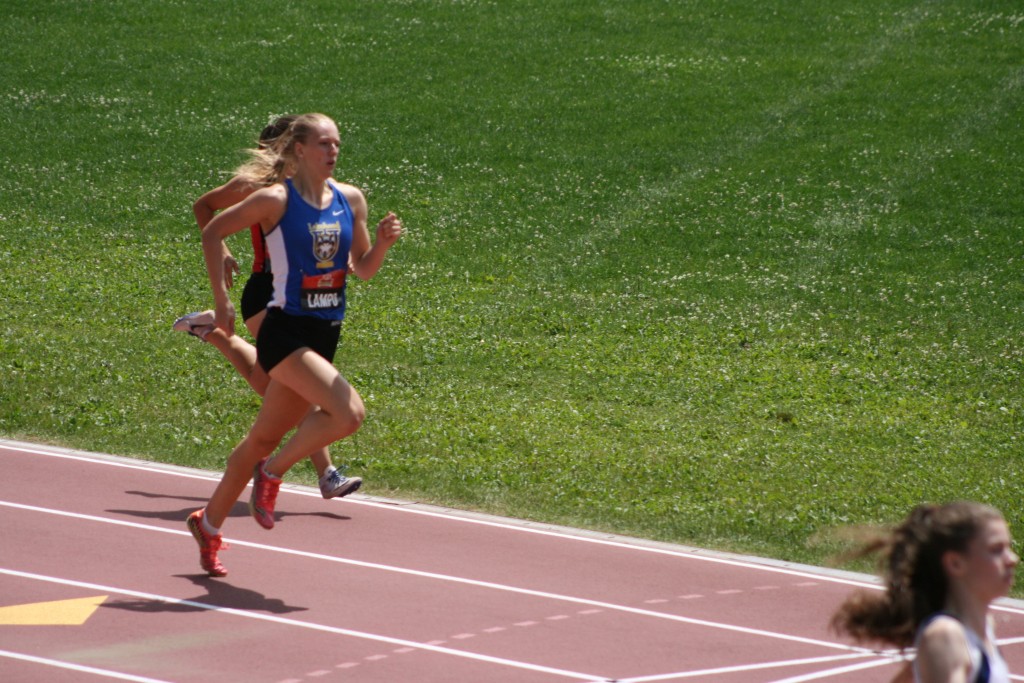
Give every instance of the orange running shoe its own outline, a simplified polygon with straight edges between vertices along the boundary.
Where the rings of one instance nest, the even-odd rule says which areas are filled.
[[[273,477],[264,471],[264,466],[269,458],[264,458],[255,466],[252,484],[252,490],[249,503],[250,513],[261,526],[267,529],[272,529],[275,523],[274,516],[274,508],[278,491],[282,481],[280,478]]]
[[[212,535],[206,532],[203,528],[202,522],[204,510],[198,510],[189,515],[187,522],[187,526],[195,538],[200,548],[200,565],[211,577],[222,577],[227,575],[227,570],[220,562],[217,555],[218,551],[230,547],[223,540],[220,534]]]

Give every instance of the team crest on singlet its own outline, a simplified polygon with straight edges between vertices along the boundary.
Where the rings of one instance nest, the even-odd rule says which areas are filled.
[[[309,231],[313,239],[312,251],[317,261],[317,268],[332,268],[335,264],[334,259],[339,249],[341,230],[340,222],[332,223],[318,223],[309,225]]]

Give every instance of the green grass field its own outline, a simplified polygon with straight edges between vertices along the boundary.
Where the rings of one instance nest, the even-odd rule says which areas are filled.
[[[271,115],[321,110],[338,120],[344,143],[338,177],[366,189],[373,222],[394,209],[410,229],[377,279],[353,283],[338,366],[365,398],[370,415],[362,431],[331,451],[366,481],[365,492],[818,564],[838,549],[831,530],[848,525],[894,522],[917,502],[969,498],[996,504],[1019,528],[1024,449],[1024,12],[1017,1],[603,0],[393,0],[274,2],[0,0],[0,235],[0,435],[218,470],[255,415],[260,401],[212,348],[169,329],[176,316],[211,305],[191,201],[226,178]],[[247,266],[250,250],[241,235],[231,245]],[[305,463],[292,472],[296,482],[314,480]]]

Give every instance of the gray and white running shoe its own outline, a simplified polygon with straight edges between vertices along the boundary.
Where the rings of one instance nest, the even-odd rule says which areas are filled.
[[[324,476],[319,479],[319,486],[323,498],[328,499],[339,497],[343,497],[352,493],[359,489],[362,483],[362,479],[358,477],[346,477],[339,470],[331,468]]]
[[[206,335],[215,328],[216,323],[215,318],[215,313],[212,309],[207,311],[196,312],[185,315],[177,319],[172,326],[173,330],[187,333],[205,340]]]

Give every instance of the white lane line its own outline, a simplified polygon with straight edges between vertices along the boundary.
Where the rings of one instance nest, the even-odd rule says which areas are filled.
[[[787,641],[850,652],[870,652],[866,648],[752,628],[621,605],[606,602],[448,575],[296,550],[228,538],[228,542],[233,545],[371,569],[493,590],[570,603],[648,617],[749,635]],[[0,507],[8,507],[33,512],[42,513],[162,533],[191,537],[188,531],[171,529],[143,524],[4,501],[0,501]]]
[[[807,567],[806,571],[770,564],[777,561],[759,557],[757,561],[717,556],[714,552],[695,548],[688,552],[563,532],[508,522],[495,521],[467,515],[433,511],[360,499],[358,495],[344,498],[347,504],[361,505],[386,510],[499,528],[504,530],[520,532],[680,558],[806,578],[878,590],[883,589],[877,577],[865,576],[859,580],[833,575],[827,569]],[[0,448],[29,453],[136,470],[215,482],[219,481],[221,474],[173,465],[135,461],[126,457],[79,451],[75,452],[57,447],[41,448],[35,445],[0,438]],[[1024,616],[1024,600],[1002,598],[992,605],[992,609]],[[319,498],[320,492],[287,484],[281,487],[282,492]]]
[[[426,510],[408,505],[389,504],[361,498],[357,495],[344,498],[346,504],[367,506],[397,512],[498,528],[508,531],[514,531],[618,548],[719,564],[861,587],[881,588],[873,577],[865,576],[862,581],[830,575],[826,569],[806,570],[794,569],[766,558],[753,561],[718,556],[713,552],[695,548],[690,552],[596,537],[582,534],[575,534],[505,521],[499,521],[451,512]],[[145,464],[145,461],[125,462],[131,459],[119,456],[92,454],[83,451],[71,452],[55,447],[39,448],[28,444],[0,439],[0,445],[3,449],[116,467],[214,482],[220,481],[220,474],[159,463]],[[287,484],[281,488],[282,492],[320,498],[320,493],[306,487],[300,488]]]
[[[589,682],[606,681],[605,677],[559,669],[444,647],[376,634],[358,631],[232,608],[221,607],[191,600],[176,598],[87,582],[78,581],[3,568],[0,568],[0,574],[20,578],[70,586],[174,605],[181,605],[239,617],[367,640],[403,647],[413,648],[497,665],[555,675]]]
[[[899,658],[894,657],[875,661],[871,661],[827,670],[773,681],[769,683],[800,683],[834,677],[843,674],[890,665],[899,661]]]
[[[779,668],[837,662],[847,660],[879,657],[879,653],[859,653],[851,654],[769,662],[745,665],[738,665],[709,669],[669,673],[647,676],[617,679],[615,683],[654,683],[662,681],[669,681],[751,671],[761,671]],[[891,663],[898,660],[893,656],[880,663],[873,661],[866,664],[853,665],[860,668]]]
[[[81,673],[93,674],[98,676],[137,683],[169,683],[166,681],[103,669],[24,654],[0,650],[0,657],[24,661],[45,666],[69,670]]]
[[[136,470],[150,473],[169,474],[181,477],[205,480],[216,483],[221,478],[219,473],[194,470],[178,466],[166,465],[146,461],[128,462],[132,459],[118,456],[106,456],[81,451],[76,453],[55,447],[44,449],[37,448],[0,439],[0,445],[3,449],[78,461]]]

